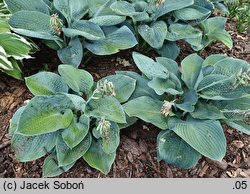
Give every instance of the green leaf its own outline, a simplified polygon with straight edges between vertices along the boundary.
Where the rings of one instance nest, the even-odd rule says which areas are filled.
[[[17,133],[24,135],[30,136],[43,134],[52,132],[56,131],[60,129],[67,128],[70,124],[73,118],[73,114],[72,110],[74,107],[72,103],[69,99],[62,95],[58,95],[56,96],[37,96],[30,101],[21,115],[18,126]]]
[[[123,108],[120,103],[117,99],[111,96],[105,96],[102,98],[96,99],[92,99],[87,103],[85,111],[86,116],[90,116],[89,117],[93,116],[97,118],[104,118],[108,120],[120,123],[126,123],[126,117]]]
[[[165,79],[169,77],[169,73],[167,69],[159,63],[156,62],[152,59],[146,56],[136,52],[133,52],[133,58],[136,64],[136,65],[144,75],[150,79],[153,79],[154,77],[161,78]]]
[[[198,102],[195,108],[195,111],[190,113],[193,118],[200,119],[204,119],[215,120],[224,119],[225,117],[221,111],[215,106],[211,104],[207,104],[207,102]]]
[[[239,131],[244,133],[248,135],[250,135],[250,127],[249,122],[247,125],[245,122],[241,121],[234,121],[224,120],[225,123],[229,126],[233,128],[238,130]]]
[[[138,30],[139,33],[146,42],[152,47],[158,49],[162,48],[165,38],[167,34],[167,24],[163,21],[159,21],[152,23],[150,26],[145,24],[139,25]]]
[[[81,42],[79,38],[77,37],[73,38],[72,38],[67,47],[60,49],[57,52],[59,58],[62,62],[66,64],[70,64],[74,66],[74,67],[78,67],[81,63],[83,56],[83,47]]]
[[[84,160],[92,167],[100,171],[105,174],[106,174],[110,171],[111,167],[115,160],[116,154],[115,152],[110,154],[105,153],[102,148],[102,145],[101,140],[97,140],[93,139],[90,149],[87,151],[83,157]]]
[[[46,156],[46,159],[44,160],[43,169],[43,177],[53,177],[58,176],[63,173],[68,171],[69,169],[73,167],[75,163],[73,163],[69,165],[61,167],[58,164],[57,158],[55,153],[50,154],[47,158]]]
[[[74,109],[77,111],[81,111],[81,112],[85,109],[86,105],[86,102],[83,98],[83,97],[76,95],[72,94],[62,93],[62,95],[64,95],[68,98],[70,99],[74,106]]]
[[[189,88],[197,89],[198,85],[203,78],[202,69],[202,64],[204,60],[196,54],[191,54],[193,55],[190,55],[183,60],[181,64],[182,68],[182,79],[188,87]]]
[[[175,42],[167,41],[166,40],[162,47],[162,48],[156,51],[163,57],[169,58],[173,60],[175,60],[178,56],[180,52],[180,48],[177,46]]]
[[[223,59],[227,58],[227,56],[220,54],[213,54],[215,55],[211,55],[206,58],[203,63],[202,66],[205,67],[207,66],[216,64],[217,62]]]
[[[60,41],[61,39],[56,35],[51,26],[50,20],[50,16],[39,12],[33,11],[19,11],[12,15],[12,16],[9,21],[12,30],[17,33],[26,36],[48,40],[56,40]]]
[[[137,41],[132,32],[127,26],[120,27],[122,28],[112,30],[109,32],[105,32],[105,39],[97,40],[99,41],[92,41],[92,43],[88,43],[86,44],[86,48],[96,55],[108,55],[116,53],[122,50],[128,49],[134,47],[137,43]]]
[[[43,0],[4,0],[5,4],[6,3],[8,10],[12,13],[13,13],[24,10],[35,11],[41,12],[45,14],[49,15],[49,8],[45,3]]]
[[[125,16],[111,15],[104,15],[102,16],[97,16],[90,19],[89,21],[94,23],[100,26],[112,26],[117,25],[125,21],[126,19],[126,17]]]
[[[105,38],[104,32],[102,30],[98,25],[92,22],[85,20],[81,20],[74,22],[69,28],[63,27],[62,30],[66,36],[70,37],[81,36],[89,40],[97,40]]]
[[[132,13],[136,12],[136,11],[133,5],[130,3],[126,1],[117,1],[113,3],[110,7],[112,10],[113,11],[119,15],[129,16]]]
[[[70,23],[74,20],[78,20],[82,18],[87,12],[87,3],[86,1],[78,0],[54,0],[53,3],[56,9],[62,13],[67,20],[69,24]]]
[[[122,75],[112,75],[107,77],[106,77],[100,80],[101,82],[107,80],[108,82],[112,82],[114,86],[116,95],[115,98],[119,100],[120,103],[123,103],[127,101],[133,93],[135,89],[136,85],[136,80],[133,79],[128,76]]]
[[[68,91],[68,87],[61,77],[58,75],[54,73],[48,72],[41,72],[32,76],[25,78],[26,85],[33,95],[53,95],[60,92],[65,93],[69,92]]]
[[[166,129],[168,127],[167,123],[167,119],[161,114],[161,109],[163,105],[163,102],[156,100],[146,96],[142,96],[142,97],[137,98],[130,101],[123,105],[125,112],[131,117],[137,117],[143,120],[143,121],[151,123],[156,126],[162,129]]]
[[[64,81],[68,84],[71,89],[78,93],[82,92],[84,93],[88,93],[91,89],[93,87],[94,83],[93,77],[87,71],[78,69],[70,65],[60,65],[58,68],[59,73],[62,77]]]
[[[102,148],[105,153],[110,154],[114,153],[118,147],[120,143],[120,130],[117,124],[113,122],[111,122],[111,125],[110,130],[108,134],[109,135],[102,135]]]
[[[175,118],[171,118],[169,122],[169,126],[172,131],[173,131],[185,141],[192,147],[200,153],[205,156],[211,159],[221,161],[225,155],[226,151],[226,141],[224,133],[219,121],[209,120],[197,120],[190,118],[189,118],[185,121]]]
[[[172,131],[170,130],[166,130],[168,131],[163,131],[158,135],[157,140],[157,151],[158,157],[160,160],[164,160],[165,162],[175,166],[179,168],[191,168],[195,166],[201,157],[200,153],[198,152],[194,149],[182,139]]]
[[[4,72],[13,77],[20,80],[23,79],[22,73],[20,68],[19,66],[23,64],[19,61],[14,60],[16,59],[10,58],[9,59],[9,60],[11,63],[13,67],[13,70],[4,70]]]
[[[9,135],[12,136],[13,136],[17,129],[19,120],[21,115],[25,108],[25,106],[21,107],[14,113],[14,114],[10,121],[9,131]]]
[[[179,74],[179,65],[173,60],[169,58],[162,57],[158,57],[157,56],[156,61],[159,63],[163,66],[170,72],[177,76],[179,76],[180,72]]]
[[[59,166],[66,166],[71,164],[78,160],[80,158],[87,152],[91,145],[92,139],[92,137],[89,133],[77,146],[72,149],[71,149],[66,145],[61,136],[58,136],[56,143],[56,148],[58,163]]]
[[[47,154],[54,148],[57,136],[57,133],[49,133],[45,134],[36,136],[25,136],[17,134],[16,134],[12,137],[12,141],[11,143],[12,147],[15,151],[16,159],[21,162],[27,162],[35,160],[42,157]]]
[[[148,80],[145,78],[134,72],[123,71],[119,71],[118,74],[122,74],[123,75],[128,76],[136,80],[136,86],[134,91],[130,99],[134,99],[143,96],[148,96],[154,99],[160,99],[161,97],[156,94],[154,90],[149,87],[148,84],[149,80]]]
[[[185,112],[193,112],[195,109],[194,105],[195,106],[198,100],[198,95],[196,91],[197,90],[191,89],[189,89],[186,93],[184,97],[183,103],[179,104],[175,103],[176,107],[177,107]]]
[[[90,123],[90,119],[87,117],[83,115],[78,120],[77,116],[74,116],[74,118],[72,121],[72,122],[68,128],[62,130],[61,134],[64,141],[70,149],[73,149],[75,147],[85,138],[89,131]]]

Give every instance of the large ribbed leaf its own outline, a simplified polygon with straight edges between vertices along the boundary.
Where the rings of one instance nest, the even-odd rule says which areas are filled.
[[[166,57],[171,59],[174,60],[177,58],[180,52],[180,48],[177,46],[175,42],[165,41],[165,43],[164,43],[162,48],[156,51],[163,57]]]
[[[54,0],[53,2],[56,9],[60,11],[68,21],[68,23],[70,23],[74,20],[78,20],[82,18],[87,12],[87,1],[77,0]]]
[[[134,72],[133,72],[120,71],[116,73],[120,74],[125,75],[130,77],[136,80],[136,86],[134,91],[131,97],[129,98],[132,99],[137,98],[143,96],[148,96],[154,99],[160,99],[161,97],[156,94],[153,89],[152,89],[148,86],[148,82],[149,80],[145,78]]]
[[[205,67],[207,66],[216,64],[217,62],[223,59],[227,58],[227,56],[220,54],[213,54],[215,55],[211,55],[206,58],[203,63],[202,66]]]
[[[193,112],[195,108],[194,106],[195,106],[198,100],[198,95],[196,91],[197,90],[191,89],[187,90],[184,96],[183,102],[180,104],[176,104],[178,103],[174,104],[180,109],[185,112]]]
[[[204,33],[207,38],[204,40],[203,41],[204,46],[206,46],[208,45],[215,40],[220,41],[225,44],[228,48],[232,48],[233,47],[233,43],[230,34],[225,30],[226,18],[220,17],[214,17],[208,19],[201,24],[201,26],[203,29]]]
[[[169,77],[169,73],[167,69],[159,63],[156,62],[152,59],[146,56],[136,52],[133,52],[133,58],[135,62],[137,67],[139,68],[142,73],[150,79],[152,79],[155,77],[159,78],[163,78],[164,79]]]
[[[9,132],[8,134],[11,136],[13,136],[17,129],[19,120],[22,113],[25,108],[25,106],[21,107],[14,113],[14,114],[10,121]]]
[[[167,119],[161,114],[161,109],[163,105],[163,102],[160,101],[146,96],[142,96],[142,97],[137,98],[130,101],[123,105],[125,112],[131,117],[137,117],[143,120],[143,121],[151,123],[156,126],[162,129],[166,129],[168,127],[167,123]]]
[[[138,31],[139,33],[148,44],[152,47],[158,49],[162,48],[165,38],[167,34],[167,24],[163,21],[159,21],[152,23],[150,26],[145,24],[141,25],[138,27]]]
[[[1,33],[0,36],[0,44],[4,49],[7,55],[7,57],[12,57],[17,60],[20,60],[26,58],[30,58],[29,53],[31,51],[32,47],[30,43],[22,37],[12,33]]]
[[[125,16],[111,15],[105,15],[103,16],[97,16],[90,19],[89,21],[94,23],[100,26],[113,26],[121,23],[125,21],[126,19],[126,17]]]
[[[109,96],[105,96],[102,98],[96,99],[92,99],[87,103],[85,111],[86,116],[90,116],[89,117],[93,116],[99,118],[104,118],[108,120],[120,123],[126,123],[126,119],[124,111],[120,103],[115,97]]]
[[[112,10],[113,11],[119,15],[129,16],[130,15],[136,11],[133,5],[130,3],[126,1],[117,1],[113,3],[110,7]]]
[[[72,110],[74,106],[70,100],[63,95],[59,95],[55,96],[37,96],[30,101],[21,115],[18,126],[17,133],[29,136],[43,134],[56,131],[60,129],[67,128],[71,123],[73,118],[73,114]]]
[[[72,149],[80,143],[86,136],[88,134],[90,121],[89,118],[83,115],[78,120],[77,116],[74,116],[74,118],[72,121],[72,122],[68,128],[64,129],[63,130],[61,133],[63,139],[67,146]]]
[[[185,141],[192,147],[200,153],[205,156],[210,158],[214,160],[222,160],[225,155],[226,151],[226,141],[224,133],[219,121],[211,120],[197,120],[190,118],[189,118],[185,121],[176,118],[172,118],[169,122],[169,126],[172,131],[173,131]]]
[[[134,91],[136,86],[136,80],[128,76],[122,75],[110,75],[112,76],[108,76],[100,80],[102,82],[106,80],[109,82],[112,82],[114,86],[116,95],[115,96],[119,101],[121,103],[126,102],[130,97]]]
[[[63,166],[60,167],[58,164],[57,158],[55,153],[50,154],[44,161],[43,168],[43,177],[54,177],[59,175],[63,173],[68,171],[71,167],[72,168],[75,163],[69,164],[71,165]]]
[[[128,27],[124,26],[123,27],[110,31],[112,32],[107,32],[105,33],[106,37],[105,39],[102,39],[98,41],[94,41],[91,43],[86,44],[86,48],[96,55],[107,55],[116,53],[122,50],[134,47],[137,43],[137,41],[132,32]]]
[[[49,8],[43,0],[4,0],[7,6],[8,10],[12,13],[13,13],[24,10],[35,11],[41,12],[46,14],[49,15]]]
[[[250,127],[249,123],[246,123],[242,121],[232,121],[224,120],[225,123],[229,126],[233,128],[238,130],[239,131],[244,133],[248,135],[250,135]]]
[[[60,49],[57,52],[59,58],[62,62],[66,64],[70,64],[76,67],[78,67],[81,63],[83,56],[83,47],[81,42],[79,38],[77,37],[73,38],[72,38],[67,47]]]
[[[71,101],[74,105],[74,110],[79,111],[81,111],[85,109],[86,103],[86,102],[83,98],[83,97],[77,95],[64,93],[62,94],[64,95],[71,100]]]
[[[56,148],[58,163],[59,166],[64,166],[69,165],[76,161],[84,155],[90,147],[92,141],[92,137],[89,133],[77,146],[72,149],[69,148],[60,135],[58,137],[56,143]]]
[[[188,88],[192,88],[197,89],[198,85],[203,78],[202,69],[202,64],[204,60],[196,54],[191,54],[193,55],[190,55],[183,60],[181,64],[182,68],[182,79],[188,87]]]
[[[48,40],[60,40],[60,38],[55,35],[51,26],[50,21],[50,16],[39,12],[33,11],[20,11],[16,13],[10,18],[9,23],[11,27],[12,30],[19,34],[35,38],[45,39]]]
[[[177,76],[179,76],[180,75],[179,70],[179,65],[173,60],[169,58],[163,57],[158,57],[157,56],[156,61],[159,63],[163,66],[170,72]]]
[[[25,81],[28,88],[33,95],[51,95],[55,94],[59,92],[66,93],[68,92],[68,87],[67,85],[60,76],[54,73],[48,72],[41,72],[32,76],[25,78]]]
[[[81,92],[85,93],[89,92],[92,87],[93,87],[94,83],[93,77],[87,71],[83,70],[76,69],[75,67],[68,65],[60,65],[58,69],[58,70],[64,81],[68,84],[70,88],[76,92],[80,93]]]
[[[178,10],[191,5],[194,3],[194,0],[166,0],[162,1],[159,1],[163,3],[161,4],[160,4],[155,15],[155,18],[158,18],[172,11]]]
[[[170,130],[166,130],[168,131],[163,131],[158,135],[157,140],[157,152],[159,160],[163,160],[167,163],[171,164],[179,168],[191,168],[195,166],[201,157],[200,153],[198,152],[194,149],[182,139],[172,131]]]
[[[14,149],[16,156],[17,160],[21,162],[26,162],[35,160],[42,157],[47,154],[54,148],[56,141],[57,137],[57,133],[48,133],[43,135],[35,136],[25,136],[17,134],[15,134],[12,138],[12,148]]]
[[[116,153],[115,152],[110,154],[105,153],[102,148],[102,144],[101,140],[97,140],[93,139],[92,143],[90,148],[83,157],[84,160],[92,167],[100,171],[105,174],[106,174],[110,171],[111,167],[115,160]]]
[[[102,148],[105,153],[110,154],[114,153],[118,147],[120,143],[120,131],[119,127],[116,123],[112,122],[111,125],[110,130],[108,134],[109,135],[102,135]]]
[[[81,20],[74,22],[69,28],[63,27],[62,30],[66,36],[71,37],[78,36],[82,36],[86,38],[86,39],[93,40],[98,40],[104,38],[105,38],[104,32],[102,30],[98,25],[92,22],[85,20]]]

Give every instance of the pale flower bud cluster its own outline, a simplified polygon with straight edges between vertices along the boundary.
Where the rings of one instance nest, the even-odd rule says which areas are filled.
[[[64,22],[60,19],[58,14],[57,13],[50,16],[50,24],[53,31],[55,33],[58,35],[60,35],[62,31],[63,23]]]
[[[110,131],[111,123],[108,121],[104,119],[101,119],[99,122],[96,130],[100,132],[104,138],[107,137],[108,137]]]
[[[167,117],[169,114],[172,108],[173,104],[173,103],[168,101],[164,101],[164,103],[161,109],[161,114],[165,117]]]

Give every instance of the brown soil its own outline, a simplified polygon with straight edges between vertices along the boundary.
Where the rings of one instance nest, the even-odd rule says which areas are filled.
[[[81,158],[74,167],[68,172],[61,175],[60,177],[111,177],[116,178],[121,177],[126,178],[132,177],[136,178],[163,177],[167,178],[178,177],[245,177],[250,178],[250,137],[225,126],[224,128],[228,143],[226,156],[222,162],[216,162],[203,158],[199,162],[193,169],[184,170],[175,168],[163,162],[158,162],[156,156],[156,139],[159,129],[146,123],[140,121],[129,128],[122,131],[121,136],[121,143],[118,149],[116,160],[110,173],[106,176],[88,166]],[[11,139],[7,134],[10,119],[16,110],[23,104],[25,100],[32,98],[23,81],[17,81],[0,72],[0,177],[28,177],[30,178],[42,176],[42,170],[43,158],[33,162],[24,163],[20,163],[16,161],[14,153],[9,144]],[[131,58],[132,50],[121,52],[115,55],[102,57],[98,56],[93,56],[87,64],[80,66],[92,74],[96,80],[120,70],[133,71],[137,70]],[[217,53],[224,53],[230,56],[240,58],[250,62],[250,39],[249,34],[242,34],[240,35],[235,32],[234,21],[230,21],[227,27],[234,41],[234,49],[230,50],[220,43],[216,43],[205,49],[201,54],[203,57]],[[57,66],[60,63],[54,51],[50,50],[39,44],[41,51],[36,54],[34,59],[26,62],[25,72],[25,76],[31,75],[41,70],[48,70],[56,72]],[[187,44],[179,42],[183,49],[181,55],[177,60],[179,62],[185,57],[193,52]],[[150,56],[154,56],[154,53],[149,53]]]

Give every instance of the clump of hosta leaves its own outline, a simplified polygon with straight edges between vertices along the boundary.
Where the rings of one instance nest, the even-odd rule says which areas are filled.
[[[35,44],[31,42],[26,40],[25,38],[11,32],[9,28],[8,21],[7,17],[3,17],[4,13],[3,15],[0,15],[0,71],[1,71],[17,79],[22,79],[22,66],[23,68],[22,60],[25,59],[31,58],[30,55],[31,53],[35,52],[38,48]]]
[[[249,96],[250,92],[250,65],[245,61],[228,57],[223,55],[212,55],[206,58],[205,60],[196,54],[193,54],[187,57],[182,61],[180,70],[175,61],[167,58],[159,57],[155,61],[145,56],[134,52],[133,57],[136,64],[143,74],[143,76],[130,72],[120,72],[121,75],[127,75],[137,80],[137,86],[130,100],[123,106],[126,113],[131,117],[137,117],[158,127],[162,130],[157,139],[157,150],[159,160],[163,160],[168,163],[181,168],[192,168],[198,161],[202,155],[211,159],[220,161],[225,156],[226,150],[226,140],[221,124],[224,123],[239,131],[250,135],[250,100]]]
[[[70,169],[78,159],[83,158],[90,166],[99,170],[105,174],[109,172],[116,156],[116,150],[120,141],[120,129],[128,126],[127,122],[132,124],[135,120],[127,119],[122,106],[130,97],[135,89],[136,81],[128,76],[120,75],[114,75],[106,77],[95,83],[92,76],[86,71],[77,69],[70,65],[60,65],[58,69],[60,76],[56,74],[47,72],[41,72],[26,79],[26,84],[30,91],[35,97],[30,100],[28,104],[18,109],[11,120],[9,133],[12,137],[12,147],[15,152],[17,160],[23,162],[32,161],[47,155],[43,167],[43,176],[48,177],[56,176]]]
[[[230,48],[232,48],[232,41],[230,35],[225,30],[226,18],[220,17],[213,17],[209,18],[214,11],[215,7],[219,8],[226,9],[224,5],[219,1],[197,0],[182,0],[178,1],[174,0],[132,0],[128,1],[108,1],[111,5],[110,7],[116,14],[127,17],[127,21],[133,26],[139,41],[139,34],[143,41],[141,44],[143,48],[155,49],[161,56],[175,59],[178,55],[180,50],[174,42],[178,40],[184,40],[191,45],[194,50],[197,51],[201,50],[214,41],[220,41]],[[148,44],[144,44],[145,41]]]
[[[51,1],[45,0],[4,0],[8,8],[13,14],[9,23],[14,32],[27,36],[44,40],[48,46],[56,50],[60,59],[64,63],[71,64],[77,67],[80,65],[84,54],[84,50],[87,49],[93,53],[99,55],[106,55],[113,54],[121,50],[134,47],[137,43],[137,41],[132,32],[127,26],[123,25],[116,26],[111,24],[111,25],[106,24],[114,21],[112,20],[114,19],[100,18],[101,22],[105,22],[106,25],[100,25],[99,22],[92,21],[89,12],[89,2],[93,2],[86,0],[55,0]],[[101,15],[104,8],[102,6],[96,11],[95,16]],[[99,7],[96,4],[95,7]]]

